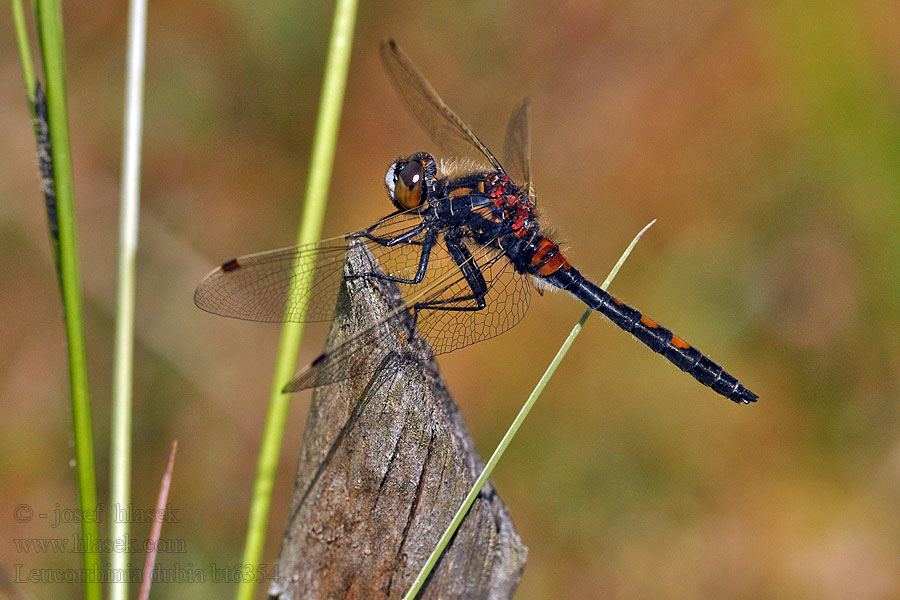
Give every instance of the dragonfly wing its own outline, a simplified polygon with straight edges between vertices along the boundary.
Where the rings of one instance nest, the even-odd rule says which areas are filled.
[[[522,184],[522,189],[526,191],[528,196],[533,202],[536,200],[532,182],[531,161],[530,116],[530,100],[526,98],[512,113],[507,129],[504,147],[504,161],[508,169],[508,174],[513,180]]]
[[[390,39],[381,44],[381,55],[388,75],[414,115],[435,143],[454,154],[469,155],[473,149],[488,159],[494,169],[503,171],[503,167],[494,155],[464,122],[443,101],[433,87],[415,65],[399,48],[394,40]]]
[[[335,319],[325,350],[310,365],[298,372],[284,388],[285,393],[352,378],[376,371],[381,364],[413,337],[414,325],[396,283],[370,277],[362,278],[346,278],[359,273],[382,273],[380,266],[370,251],[370,247],[364,244],[354,248],[351,243],[344,268],[344,284],[352,301],[343,304],[337,308]]]
[[[409,280],[415,274],[421,254],[421,235],[412,238],[408,243],[386,246],[358,232],[344,237],[249,255],[228,261],[208,274],[199,284],[194,295],[194,302],[203,310],[219,315],[253,321],[274,322],[292,321],[297,322],[330,321],[333,317],[336,300],[342,280],[348,242],[354,240],[366,245],[381,265],[384,273]],[[384,218],[366,232],[382,240],[392,238],[411,230],[423,222],[421,216],[414,213],[400,213]]]
[[[292,321],[296,322],[326,320],[332,314],[347,245],[344,239],[273,250],[232,259],[211,272],[201,281],[194,293],[194,302],[200,308],[213,314],[252,321],[273,322]]]
[[[469,243],[473,264],[484,278],[487,288],[484,307],[477,310],[439,310],[425,309],[419,311],[417,331],[420,336],[427,340],[435,354],[446,353],[500,335],[521,321],[529,306],[532,286],[527,276],[517,272],[503,250]],[[425,303],[446,302],[448,308],[473,307],[475,300],[453,303],[452,299],[472,295],[472,289],[465,277],[459,276],[434,286],[426,298],[415,301]]]
[[[408,352],[415,339],[409,333],[412,329],[412,316],[417,305],[438,305],[446,309],[419,309],[416,331],[428,343],[433,354],[445,353],[499,335],[520,321],[529,306],[531,286],[526,277],[516,272],[512,264],[501,250],[470,243],[471,261],[484,278],[486,286],[485,307],[479,310],[457,310],[474,304],[473,300],[456,301],[472,294],[472,288],[445,248],[439,242],[432,251],[440,264],[429,264],[430,279],[424,288],[416,285],[416,291],[406,294],[402,305],[360,331],[352,333],[349,338],[337,339],[310,365],[296,374],[283,390],[289,392],[326,384],[373,372],[394,352],[401,354]]]
[[[402,334],[403,331],[412,332],[412,322],[408,312],[404,309],[392,313],[378,322],[369,325],[345,341],[325,351],[307,367],[296,373],[282,391],[287,393],[344,380],[375,372],[393,353],[401,351],[409,337]]]

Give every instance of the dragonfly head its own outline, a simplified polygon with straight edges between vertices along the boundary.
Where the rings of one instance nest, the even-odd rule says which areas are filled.
[[[413,210],[423,207],[438,194],[443,187],[442,183],[437,177],[437,168],[435,160],[430,154],[420,152],[409,157],[397,160],[389,168],[385,177],[385,184],[392,202],[398,210]]]

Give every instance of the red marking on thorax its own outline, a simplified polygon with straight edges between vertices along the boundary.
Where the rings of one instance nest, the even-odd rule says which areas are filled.
[[[526,234],[528,230],[526,223],[531,215],[529,210],[526,209],[520,202],[516,201],[514,206],[515,214],[512,227],[515,232],[515,235],[520,238]],[[515,198],[518,200],[518,196]]]
[[[489,176],[487,183],[489,187],[489,196],[493,201],[495,208],[503,210],[503,218],[512,220],[511,226],[516,236],[522,238],[529,230],[528,223],[533,215],[533,204],[519,193],[514,192],[515,188],[507,176],[499,173],[494,173]]]
[[[493,174],[489,182],[491,188],[490,191],[489,196],[494,199],[494,204],[499,207],[507,203],[506,198],[508,190],[509,179],[505,176],[498,174]]]

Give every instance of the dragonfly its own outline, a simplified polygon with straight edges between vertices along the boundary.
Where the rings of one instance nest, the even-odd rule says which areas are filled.
[[[388,74],[403,100],[435,144],[456,158],[438,161],[433,155],[422,151],[396,160],[388,168],[384,182],[395,211],[365,229],[333,239],[249,255],[227,261],[204,277],[193,295],[197,306],[210,313],[246,320],[268,322],[332,320],[339,291],[347,278],[368,278],[394,283],[402,295],[402,306],[349,335],[329,343],[311,364],[296,373],[283,389],[285,393],[323,385],[376,371],[390,353],[397,351],[395,339],[387,337],[392,323],[411,320],[418,336],[426,341],[434,354],[445,353],[494,337],[516,325],[525,316],[533,289],[563,289],[712,390],[741,405],[757,401],[758,396],[681,337],[600,288],[572,266],[542,225],[536,210],[537,198],[532,182],[530,156],[530,104],[526,99],[513,112],[507,128],[503,164],[448,105],[393,39],[381,43],[381,57]],[[346,252],[355,244],[363,244],[381,268],[374,271],[348,274],[344,268]]]

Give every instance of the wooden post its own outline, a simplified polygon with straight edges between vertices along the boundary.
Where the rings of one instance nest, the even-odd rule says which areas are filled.
[[[291,510],[269,595],[274,599],[358,598],[363,600],[403,597],[483,466],[455,404],[450,397],[425,343],[403,344],[408,349],[371,375],[316,388],[301,447]],[[527,552],[514,529],[504,506],[488,481],[418,598],[498,599],[511,598],[523,570]],[[334,339],[372,323],[373,315],[385,315],[402,304],[396,285],[367,278],[345,280],[329,339]],[[348,252],[345,273],[373,272],[377,268],[371,255],[360,244]],[[411,318],[397,324],[396,334],[410,341]]]

